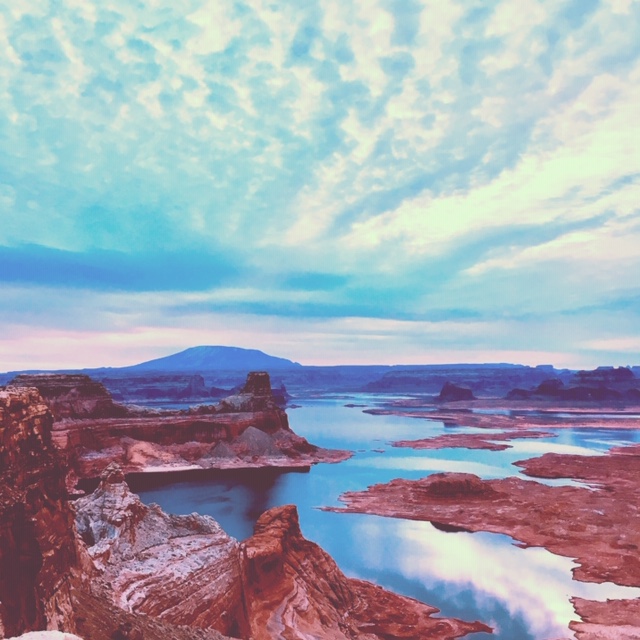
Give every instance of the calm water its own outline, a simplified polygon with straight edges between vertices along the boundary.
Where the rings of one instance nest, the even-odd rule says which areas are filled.
[[[459,449],[420,451],[390,447],[389,440],[413,439],[471,429],[444,427],[443,423],[395,416],[376,416],[362,413],[362,408],[346,408],[345,402],[374,404],[374,396],[295,400],[301,407],[288,410],[291,428],[317,445],[356,450],[354,458],[339,464],[314,466],[309,473],[279,473],[272,470],[221,472],[203,480],[166,483],[138,491],[145,502],[156,502],[169,512],[183,514],[196,512],[213,516],[229,533],[239,539],[250,536],[256,518],[268,507],[290,503],[297,504],[303,533],[328,551],[347,575],[366,579],[441,608],[443,615],[482,620],[497,628],[493,635],[476,634],[469,637],[480,640],[548,640],[571,636],[566,625],[575,617],[569,598],[574,595],[594,599],[640,597],[640,589],[579,583],[571,580],[572,561],[538,548],[519,549],[508,536],[484,533],[443,533],[428,523],[356,514],[331,513],[318,510],[318,506],[339,504],[338,496],[346,490],[358,490],[399,477],[418,478],[439,471],[466,471],[487,478],[498,478],[519,473],[513,462],[551,451],[599,456],[611,446],[639,441],[639,432],[625,430],[559,429],[557,438],[513,441],[514,448],[499,452]]]

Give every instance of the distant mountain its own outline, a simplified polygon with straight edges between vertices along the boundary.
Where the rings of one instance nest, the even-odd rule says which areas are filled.
[[[302,368],[300,364],[284,358],[275,357],[258,350],[224,346],[197,346],[185,350],[178,353],[127,367],[120,368],[121,371],[164,371],[171,372],[188,371],[193,372],[223,370],[240,370],[244,371],[255,370],[265,370],[269,371]]]

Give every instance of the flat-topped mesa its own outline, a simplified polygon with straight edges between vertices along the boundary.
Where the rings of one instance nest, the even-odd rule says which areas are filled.
[[[66,623],[71,613],[70,590],[73,580],[70,574],[77,563],[77,550],[73,527],[73,515],[66,501],[65,477],[66,473],[63,462],[51,443],[52,414],[36,389],[8,387],[0,392],[0,630],[9,636]]]
[[[94,380],[87,375],[81,374],[19,374],[8,384],[18,387],[36,387],[51,410],[55,419],[111,418],[122,417],[128,414],[127,408],[114,402],[110,394],[103,384]]]
[[[216,405],[203,405],[184,410],[130,410],[114,403],[102,385],[95,383],[108,402],[101,406],[121,409],[125,415],[103,417],[101,411],[79,415],[77,408],[72,418],[55,421],[53,428],[53,441],[56,446],[67,453],[70,465],[69,487],[74,488],[78,479],[97,478],[110,462],[117,462],[125,473],[187,471],[218,468],[255,468],[259,467],[306,468],[318,462],[338,462],[351,456],[350,452],[321,449],[311,444],[290,429],[286,412],[279,406],[271,391],[269,374],[265,372],[251,372],[240,392],[225,399]],[[70,394],[60,394],[59,389],[73,388],[78,379],[84,380],[87,376],[60,376],[56,379],[51,377],[35,378],[49,392],[50,402],[54,408]]]

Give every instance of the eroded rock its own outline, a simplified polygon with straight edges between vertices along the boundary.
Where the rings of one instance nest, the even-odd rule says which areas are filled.
[[[8,637],[32,630],[72,626],[70,590],[77,578],[72,575],[79,562],[73,528],[73,516],[66,503],[65,468],[51,441],[52,415],[36,388],[8,388],[0,391],[0,627]]]
[[[251,372],[240,392],[223,400],[219,404],[178,411],[129,410],[124,416],[116,404],[113,415],[107,417],[75,416],[54,422],[53,431],[54,444],[68,454],[71,470],[69,485],[73,487],[78,478],[97,478],[111,462],[117,462],[125,473],[144,472],[163,472],[221,468],[297,467],[306,468],[318,462],[337,462],[349,457],[351,452],[328,450],[313,446],[290,430],[286,413],[277,403],[271,392],[269,375],[265,372]],[[55,396],[53,383],[47,402],[53,407],[59,406],[67,396]],[[69,376],[68,386],[84,376]],[[58,379],[66,376],[57,376],[56,388],[67,388]],[[105,411],[109,403],[102,405]]]

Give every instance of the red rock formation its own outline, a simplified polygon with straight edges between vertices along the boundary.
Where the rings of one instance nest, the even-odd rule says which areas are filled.
[[[156,506],[146,506],[127,488],[122,471],[113,465],[104,471],[99,490],[75,503],[77,530],[83,542],[76,535],[64,485],[65,467],[51,443],[52,416],[36,389],[9,389],[0,392],[0,456],[2,479],[0,486],[0,638],[32,629],[59,628],[91,640],[224,640],[219,631],[247,638],[308,638],[307,631],[319,639],[387,640],[429,637],[435,640],[458,637],[475,630],[488,630],[483,624],[430,618],[435,609],[416,601],[391,594],[371,584],[346,578],[328,555],[301,535],[294,506],[273,509],[260,518],[254,536],[240,546],[208,516],[168,516]]]
[[[417,481],[399,479],[370,487],[367,491],[346,493],[341,498],[348,505],[343,509],[329,509],[430,521],[437,525],[471,531],[485,531],[508,534],[528,546],[542,546],[555,553],[576,559],[579,566],[573,570],[575,579],[591,582],[611,582],[627,586],[640,586],[640,522],[637,498],[640,491],[640,444],[613,449],[606,456],[586,456],[551,454],[517,463],[528,475],[547,478],[572,478],[588,482],[593,488],[570,486],[549,486],[515,477],[498,480],[482,480],[469,474],[435,474]],[[576,599],[576,609],[586,622],[572,624],[580,640],[640,637],[640,606],[637,601],[608,601],[605,605]]]
[[[443,402],[453,402],[474,400],[475,398],[473,394],[472,389],[466,386],[458,385],[449,381],[447,381],[443,386],[437,398],[438,401]]]
[[[113,466],[105,471],[98,491],[77,502],[77,529],[89,545],[89,551],[114,603],[129,612],[146,613],[167,622],[193,625],[256,640],[302,639],[312,637],[318,640],[386,640],[417,638],[456,638],[473,631],[488,630],[485,625],[431,617],[437,610],[412,599],[395,595],[369,583],[345,578],[329,555],[301,535],[295,506],[290,505],[269,510],[257,521],[254,535],[240,545],[224,533],[213,519],[202,516],[168,516],[157,507],[147,507],[129,490],[119,469]]]
[[[36,387],[52,412],[56,420],[71,418],[93,418],[116,417],[127,415],[127,408],[114,402],[104,385],[91,379],[89,376],[80,374],[19,374],[9,385],[17,387]]]
[[[496,451],[505,450],[512,447],[504,442],[521,438],[546,438],[557,436],[551,432],[520,430],[513,430],[501,433],[493,434],[464,433],[444,434],[434,437],[416,440],[407,440],[395,441],[391,443],[393,447],[420,449],[464,448],[471,449],[482,449]]]
[[[116,607],[104,596],[90,595],[86,590],[99,579],[84,546],[75,533],[74,514],[67,500],[64,480],[67,471],[63,460],[51,441],[52,414],[35,388],[9,388],[0,391],[0,638],[17,635],[31,630],[60,629],[66,632],[75,632],[88,640],[226,640],[219,632],[171,625],[140,615],[128,614]],[[108,585],[102,584],[102,589],[108,591]]]
[[[582,622],[571,622],[570,627],[576,634],[576,640],[637,640],[640,636],[640,599],[632,600],[608,600],[604,602],[586,600],[579,598],[572,598],[571,601],[577,614],[581,617]]]
[[[266,511],[257,521],[254,536],[242,543],[242,564],[248,616],[253,640],[272,640],[279,638],[294,640],[310,638],[338,640],[356,639],[381,640],[432,638],[458,638],[475,631],[491,631],[486,625],[430,616],[439,610],[412,599],[396,595],[365,581],[346,578],[331,557],[317,545],[305,539],[300,530],[296,508],[291,504]]]
[[[112,464],[103,473],[100,485],[94,493],[76,502],[76,521],[78,533],[88,546],[88,551],[103,582],[110,586],[104,593],[119,607],[130,612],[147,614],[171,623],[215,629],[223,633],[245,636],[247,628],[242,601],[238,543],[226,534],[212,518],[198,515],[184,516],[169,516],[156,506],[146,506],[129,489],[120,468]]]
[[[631,464],[628,456],[582,458],[582,466],[597,465],[599,460],[610,460],[599,479],[607,484],[601,491],[572,486],[549,486],[515,477],[497,480],[482,480],[470,474],[438,473],[416,481],[397,479],[385,484],[375,485],[363,492],[349,492],[340,497],[348,506],[331,510],[367,513],[419,520],[426,520],[471,531],[485,531],[507,534],[530,546],[543,546],[555,553],[576,558],[580,566],[573,570],[575,579],[592,582],[610,581],[627,586],[640,586],[640,563],[637,554],[640,543],[640,525],[637,516],[638,507],[634,498],[640,488],[640,477],[628,485],[622,476],[619,483],[616,472]],[[542,462],[548,455],[532,461],[541,472]],[[559,455],[547,459],[546,464],[554,465]],[[629,475],[636,472],[630,467]]]
[[[78,563],[75,537],[73,531],[73,515],[66,505],[65,470],[51,442],[52,415],[36,389],[10,388],[0,391],[0,632],[10,636],[30,630],[44,629],[48,625],[53,628],[69,623],[71,610],[70,589],[73,581],[70,572]]]
[[[248,375],[247,383],[240,393],[225,399],[215,406],[202,406],[186,411],[131,411],[129,415],[104,418],[67,419],[54,423],[54,443],[68,454],[72,473],[70,485],[78,478],[97,478],[111,462],[117,462],[126,473],[149,471],[162,472],[218,468],[289,467],[306,468],[318,462],[337,462],[350,457],[350,452],[321,449],[309,443],[290,429],[286,412],[278,406],[271,393],[269,374],[262,372],[253,372]],[[59,405],[59,398],[52,395],[49,400],[53,407]]]

